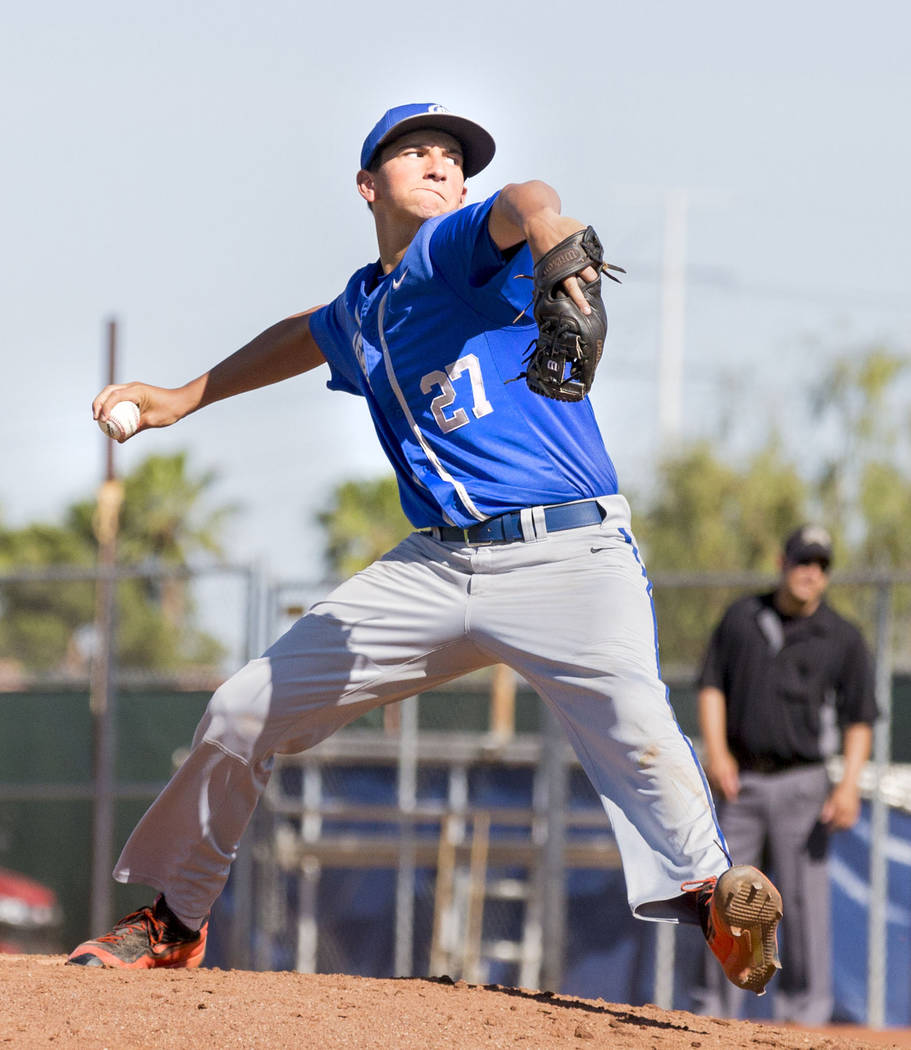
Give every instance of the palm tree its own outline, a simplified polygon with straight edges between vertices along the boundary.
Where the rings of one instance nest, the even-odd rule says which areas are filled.
[[[118,542],[118,563],[169,567],[187,566],[200,555],[223,557],[222,534],[225,523],[237,508],[225,504],[213,509],[206,503],[217,474],[211,471],[192,474],[185,451],[168,456],[151,455],[124,478]],[[214,664],[221,656],[221,645],[195,628],[186,580],[180,577],[158,579],[128,579],[118,584],[118,657],[123,667],[170,670],[191,664]],[[0,624],[0,658],[9,657],[27,668],[48,670],[73,665],[74,642],[92,621],[94,609],[91,584],[71,582],[29,582],[7,586],[0,597],[3,615]],[[97,548],[94,524],[97,500],[85,499],[67,509],[62,526],[37,523],[18,530],[0,529],[0,568],[93,565]]]
[[[394,476],[390,476],[364,481],[350,480],[342,482],[332,491],[328,506],[317,514],[317,520],[326,532],[324,558],[330,573],[337,577],[346,578],[367,566],[406,536],[413,528],[401,509],[397,484]]]

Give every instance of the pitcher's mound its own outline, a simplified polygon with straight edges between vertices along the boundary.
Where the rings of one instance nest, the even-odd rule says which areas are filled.
[[[598,1048],[623,1050],[852,1050],[878,1046],[911,1047],[907,1031],[878,1033],[835,1028],[819,1033],[663,1011],[654,1006],[634,1007],[498,986],[476,986],[443,978],[384,980],[346,976],[209,970],[127,972],[64,966],[64,956],[0,956],[0,1048],[77,1048],[81,1050],[188,1050],[193,1047],[252,1050],[496,1050],[556,1050]]]

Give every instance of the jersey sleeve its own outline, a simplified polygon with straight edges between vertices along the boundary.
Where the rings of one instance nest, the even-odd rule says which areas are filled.
[[[533,263],[530,251],[524,243],[506,252],[500,250],[490,236],[488,225],[489,213],[499,194],[495,194],[482,203],[466,207],[448,215],[436,225],[430,237],[429,250],[434,269],[460,299],[476,311],[499,325],[511,324],[522,310],[529,310],[522,322],[532,324],[531,305],[533,290],[532,281],[517,275],[532,273]]]
[[[332,302],[311,314],[309,318],[310,331],[329,365],[331,373],[326,385],[330,390],[338,390],[357,395],[363,395],[355,350],[357,335],[356,325],[352,325],[346,305],[346,296],[344,292]]]
[[[697,689],[712,687],[724,691],[724,673],[722,665],[722,650],[721,637],[724,630],[727,617],[725,617],[715,628],[710,637],[697,680]]]
[[[875,697],[873,668],[868,649],[859,630],[851,625],[846,641],[842,671],[838,688],[837,707],[839,724],[844,727],[851,724],[864,723],[871,724],[876,721],[879,713]]]
[[[723,691],[723,677],[721,671],[721,657],[718,641],[718,631],[721,629],[717,626],[708,643],[696,683],[698,689],[719,689]]]

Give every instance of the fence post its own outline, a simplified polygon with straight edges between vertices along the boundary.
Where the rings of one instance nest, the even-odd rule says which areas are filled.
[[[257,810],[239,843],[231,874],[233,908],[228,942],[231,967],[248,970],[262,952],[254,950],[255,930],[255,910],[253,898],[254,878],[254,843],[262,836],[260,830],[263,825],[261,814]],[[242,659],[246,662],[253,658],[259,650],[262,613],[259,589],[259,573],[255,567],[249,566],[242,572],[245,588],[245,616]]]
[[[400,823],[399,848],[399,861],[396,888],[395,929],[395,977],[413,976],[413,952],[415,875],[416,869],[415,828],[410,816],[414,813],[417,799],[418,697],[412,697],[401,702],[401,714],[398,761],[398,800],[400,811],[410,817]]]
[[[564,756],[565,742],[563,727],[549,705],[542,702],[542,758],[546,787],[547,834],[544,847],[543,876],[542,938],[543,944],[541,981],[544,988],[558,992],[562,984],[565,954],[566,920],[566,860],[565,855],[566,833],[565,813],[568,801],[567,768]]]
[[[298,898],[296,950],[295,969],[300,972],[317,973],[319,937],[318,912],[318,896],[321,873],[321,864],[316,858],[308,857],[303,861],[298,879]],[[301,821],[301,838],[303,843],[313,843],[318,841],[322,832],[322,819],[319,813],[323,799],[323,788],[322,765],[319,760],[312,758],[304,764],[301,791],[301,802],[304,809],[310,811]]]
[[[95,617],[95,649],[91,664],[90,705],[94,726],[92,863],[90,921],[93,930],[106,930],[111,922],[112,899],[111,874],[115,819],[116,689],[114,681],[116,625],[115,621],[117,541],[123,489],[115,470],[115,442],[109,438],[104,442],[105,462],[104,479],[99,489],[93,526],[98,544]],[[106,326],[107,382],[112,385],[116,379],[118,331],[116,320],[110,319]]]
[[[116,688],[114,683],[116,656],[116,546],[118,522],[123,493],[120,482],[111,477],[99,489],[97,514],[95,523],[99,547],[95,618],[96,642],[91,664],[90,707],[94,722],[92,864],[90,920],[92,930],[106,930],[112,922],[112,875],[116,793],[115,778],[116,734]]]
[[[891,745],[892,676],[892,584],[884,580],[877,587],[876,606],[875,693],[880,716],[874,728],[873,754],[875,774],[875,784],[871,807],[870,872],[870,900],[868,916],[868,956],[867,1023],[874,1028],[885,1027],[888,876],[887,846],[889,826],[888,805],[883,795],[882,780],[889,767]]]
[[[669,1010],[673,1009],[677,924],[669,922],[658,922],[653,924],[655,928],[655,957],[653,987],[654,1004],[661,1008]]]

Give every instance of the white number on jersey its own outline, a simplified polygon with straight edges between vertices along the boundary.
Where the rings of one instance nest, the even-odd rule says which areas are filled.
[[[467,354],[446,367],[445,371],[435,370],[425,375],[421,381],[421,391],[428,395],[437,385],[442,391],[431,402],[431,410],[442,432],[447,433],[468,424],[471,420],[463,407],[456,407],[450,416],[444,411],[451,406],[455,400],[457,393],[453,383],[467,370],[470,378],[473,400],[472,413],[476,419],[493,412],[493,407],[486,397],[481,370],[480,361],[475,354]]]

